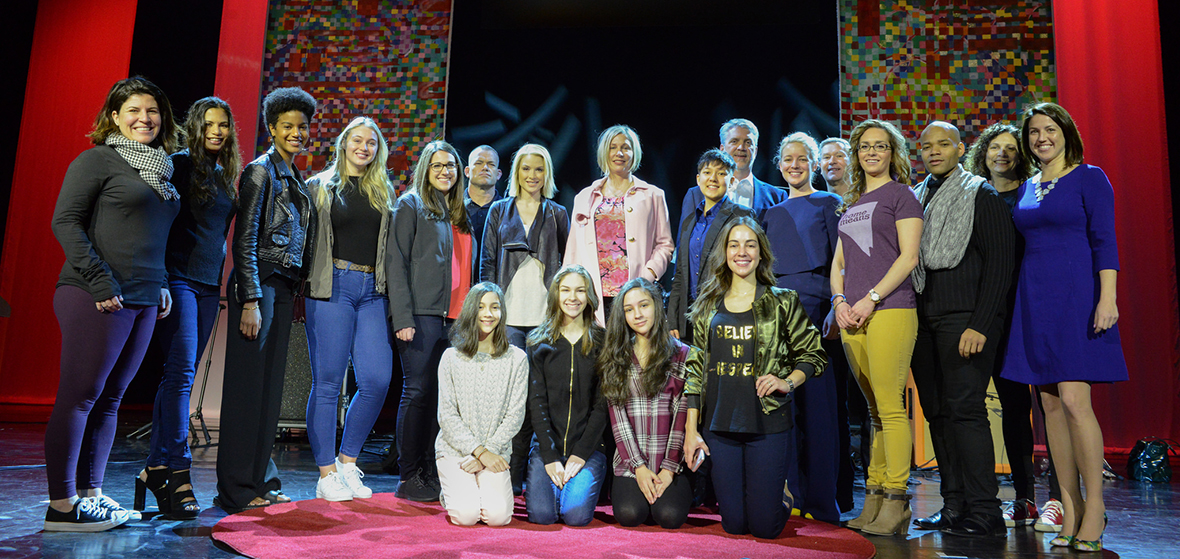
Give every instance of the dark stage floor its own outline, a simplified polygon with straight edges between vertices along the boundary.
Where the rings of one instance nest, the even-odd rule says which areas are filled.
[[[196,521],[166,521],[146,514],[144,520],[99,534],[41,533],[41,527],[47,503],[43,462],[43,423],[0,423],[0,557],[22,558],[43,557],[145,558],[178,559],[202,557],[236,557],[235,553],[215,544],[208,535],[225,513],[210,507],[215,488],[216,447],[195,450],[193,476],[199,501],[207,508]],[[1180,501],[1176,485],[1112,480],[1105,487],[1110,523],[1104,541],[1107,548],[1101,557],[1164,558],[1180,556],[1180,539],[1177,535]],[[937,533],[913,531],[906,537],[870,537],[881,559],[910,558],[1018,558],[1083,556],[1074,552],[1049,549],[1049,536],[1028,528],[1010,530],[1008,539],[986,542],[943,537]],[[133,478],[142,467],[147,450],[147,441],[127,439],[125,435],[141,424],[135,414],[126,414],[106,473],[105,492],[128,507],[133,501]],[[284,491],[295,500],[313,498],[317,475],[306,438],[276,444],[276,462],[283,473]],[[917,485],[912,486],[914,517],[932,513],[940,508],[937,475],[916,474]],[[376,492],[393,492],[398,478],[380,472],[380,456],[366,453],[360,460],[366,484]],[[1002,487],[1001,498],[1012,499],[1011,485]],[[380,450],[378,443],[365,447]]]

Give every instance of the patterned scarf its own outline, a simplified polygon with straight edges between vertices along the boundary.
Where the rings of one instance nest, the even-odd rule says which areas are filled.
[[[924,290],[926,269],[949,269],[958,265],[966,251],[972,233],[977,190],[987,181],[981,177],[968,173],[960,165],[948,175],[943,183],[929,200],[925,213],[925,219],[920,246],[919,262],[911,274],[914,289],[919,293]],[[914,189],[920,202],[927,203],[929,177]]]
[[[163,148],[153,148],[137,141],[131,140],[120,133],[116,132],[107,136],[105,144],[114,147],[130,166],[138,171],[143,180],[151,186],[164,201],[178,200],[180,196],[174,186],[168,182],[174,170],[173,164]]]

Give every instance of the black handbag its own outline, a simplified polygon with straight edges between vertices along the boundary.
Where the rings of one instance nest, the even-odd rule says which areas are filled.
[[[1152,437],[1147,437],[1136,442],[1129,455],[1128,466],[1128,476],[1135,480],[1166,483],[1171,480],[1172,472],[1169,456],[1179,448],[1173,441]]]

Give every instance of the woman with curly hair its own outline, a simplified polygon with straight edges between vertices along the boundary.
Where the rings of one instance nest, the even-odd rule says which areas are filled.
[[[438,371],[439,359],[448,345],[446,329],[459,315],[468,291],[478,276],[478,257],[464,201],[464,184],[459,171],[460,157],[455,148],[442,140],[428,143],[417,162],[409,190],[395,203],[389,249],[390,266],[387,286],[391,320],[400,355],[403,374],[403,389],[398,409],[396,438],[401,479],[395,495],[420,502],[438,501],[440,488],[433,460],[433,442],[437,433]]]
[[[174,167],[173,183],[181,196],[181,208],[169,234],[165,260],[173,302],[173,313],[158,324],[168,352],[153,411],[150,449],[145,468],[136,479],[135,510],[145,510],[147,489],[154,494],[159,510],[171,519],[194,519],[201,510],[190,479],[191,455],[188,443],[188,421],[190,397],[197,365],[210,336],[220,303],[222,272],[226,255],[226,239],[238,205],[237,180],[241,167],[236,128],[229,105],[218,97],[204,97],[189,108],[184,126],[186,148],[170,156]]]
[[[167,234],[182,204],[176,188],[169,182],[174,171],[169,155],[177,149],[177,132],[168,99],[158,87],[142,77],[132,77],[113,84],[89,134],[94,147],[80,154],[67,169],[52,218],[52,229],[66,256],[54,294],[53,308],[62,332],[60,383],[45,435],[46,472],[50,501],[43,526],[46,531],[96,532],[116,527],[134,516],[101,492],[102,483],[117,424],[117,412],[123,394],[141,364],[157,320],[168,316],[172,304],[165,264]]]
[[[902,398],[917,333],[916,296],[909,277],[917,263],[924,211],[909,185],[910,167],[907,145],[900,131],[890,123],[869,118],[852,131],[851,185],[840,208],[839,236],[830,276],[833,307],[846,353],[868,403],[873,432],[871,458],[866,477],[866,499],[862,513],[846,525],[875,535],[906,534],[910,516],[907,489],[912,446],[909,422]]]
[[[636,526],[652,517],[662,528],[678,529],[686,520],[693,496],[688,481],[680,475],[688,407],[684,397],[689,370],[703,368],[703,352],[672,337],[662,304],[663,294],[659,286],[643,277],[624,282],[615,298],[598,364],[617,451],[613,461],[612,504],[616,520],[623,526]]]
[[[281,492],[281,481],[271,457],[279,416],[296,287],[306,277],[311,264],[311,249],[316,217],[310,194],[294,159],[305,149],[311,121],[316,111],[316,99],[298,87],[278,88],[264,98],[263,111],[271,141],[270,149],[245,167],[239,185],[239,205],[233,243],[234,270],[227,291],[229,324],[238,326],[238,332],[228,335],[220,422],[231,429],[221,429],[217,459],[218,493],[213,504],[230,513],[291,500]]]

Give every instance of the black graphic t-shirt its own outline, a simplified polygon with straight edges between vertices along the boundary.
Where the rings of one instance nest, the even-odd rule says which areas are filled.
[[[731,313],[722,302],[710,325],[709,335],[710,359],[705,398],[705,424],[710,431],[717,432],[770,434],[784,431],[791,426],[787,411],[791,406],[783,406],[769,414],[765,414],[756,391],[757,374],[754,368],[754,355],[756,350],[754,317],[752,309],[741,313]]]

